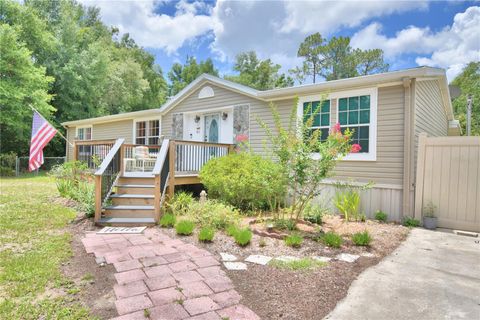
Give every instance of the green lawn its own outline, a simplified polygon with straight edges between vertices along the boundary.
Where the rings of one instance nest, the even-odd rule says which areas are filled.
[[[75,216],[76,212],[52,201],[58,194],[54,182],[51,178],[44,176],[22,178],[1,178],[0,185],[0,319],[89,319],[88,310],[75,303],[75,294],[76,290],[72,290],[73,283],[62,275],[60,265],[71,257],[72,253],[70,246],[71,234],[64,230],[66,226]],[[59,292],[56,298],[49,298],[48,292]]]

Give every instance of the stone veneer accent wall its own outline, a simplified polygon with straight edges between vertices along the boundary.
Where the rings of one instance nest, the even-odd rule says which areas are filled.
[[[183,139],[183,113],[174,113],[176,114],[172,114],[172,138],[175,139],[179,139],[179,140]]]
[[[233,130],[234,140],[236,143],[237,139],[237,135],[246,135],[249,139],[249,105],[241,105],[237,106],[234,106],[233,117]]]

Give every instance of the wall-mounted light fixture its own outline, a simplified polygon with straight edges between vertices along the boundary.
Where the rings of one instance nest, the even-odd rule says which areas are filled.
[[[228,118],[228,113],[227,112],[223,112],[222,115],[222,119],[225,120]]]
[[[196,115],[194,119],[195,123],[199,123],[200,119],[200,116],[198,115]]]

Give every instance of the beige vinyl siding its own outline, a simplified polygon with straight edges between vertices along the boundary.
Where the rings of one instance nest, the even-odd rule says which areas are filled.
[[[415,111],[414,130],[415,136],[414,159],[414,169],[416,173],[417,164],[418,146],[419,136],[421,132],[426,132],[431,137],[448,136],[448,119],[443,104],[439,84],[437,80],[430,80],[428,81],[417,81],[415,85]]]
[[[403,182],[403,160],[404,128],[404,88],[401,86],[393,86],[391,87],[383,87],[378,89],[377,124],[377,152],[376,161],[341,161],[337,166],[335,171],[336,175],[335,178],[344,179],[352,178],[358,181],[363,182],[373,181],[375,183],[401,186]],[[332,114],[331,121],[332,126],[336,121],[336,112],[337,104],[335,99],[331,104],[331,112]]]
[[[133,143],[133,120],[123,120],[119,121],[96,124],[92,124],[92,140],[108,140],[113,139],[124,138],[127,144]],[[67,130],[68,140],[73,142],[76,137],[76,127],[69,127]],[[73,160],[73,147],[67,147],[67,157],[68,161]],[[80,126],[84,127],[85,125]]]

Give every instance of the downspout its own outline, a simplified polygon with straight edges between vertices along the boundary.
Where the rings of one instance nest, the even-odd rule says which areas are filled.
[[[413,122],[414,118],[413,105],[414,107],[414,96],[415,80],[410,78],[403,78],[404,96],[404,148],[403,171],[403,191],[402,212],[403,216],[412,216],[411,199],[411,189],[413,185],[413,178],[412,174],[414,153],[412,148],[414,145],[415,136],[413,132],[414,124]]]

